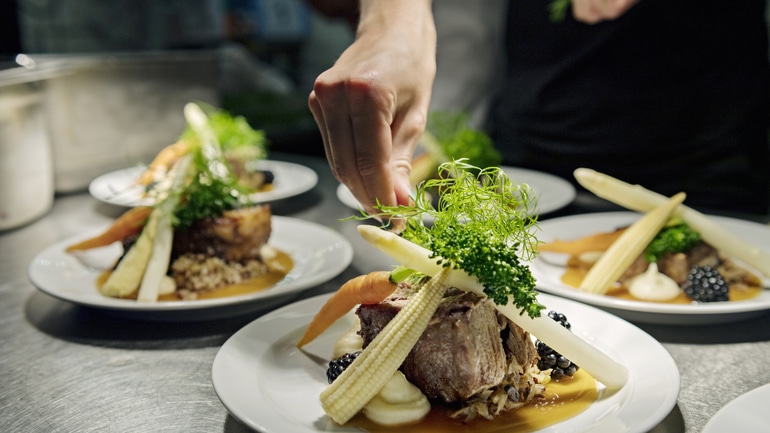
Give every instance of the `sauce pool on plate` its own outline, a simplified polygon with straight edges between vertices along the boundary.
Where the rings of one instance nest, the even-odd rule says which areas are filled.
[[[537,431],[575,416],[585,410],[598,398],[595,379],[583,370],[578,370],[572,378],[548,382],[543,397],[517,409],[509,411],[490,420],[479,418],[467,422],[450,418],[451,409],[435,405],[424,419],[418,423],[412,425],[389,427],[379,425],[370,421],[360,414],[346,425],[355,426],[369,433],[528,433]]]

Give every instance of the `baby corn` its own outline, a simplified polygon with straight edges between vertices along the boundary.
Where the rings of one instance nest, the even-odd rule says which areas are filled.
[[[320,395],[322,405],[329,418],[340,424],[344,424],[354,416],[379,392],[403,362],[424,331],[442,299],[448,287],[445,281],[450,268],[443,268],[436,276],[431,279],[411,298],[407,304],[386,326],[343,373],[328,387]]]
[[[631,264],[643,251],[668,220],[672,213],[683,201],[685,197],[684,192],[675,195],[665,203],[652,210],[624,231],[591,268],[586,275],[580,286],[581,291],[598,294],[604,294],[613,283],[628,269]]]

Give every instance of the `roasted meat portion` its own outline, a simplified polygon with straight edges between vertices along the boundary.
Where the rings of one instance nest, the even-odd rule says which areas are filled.
[[[511,322],[497,311],[488,299],[456,289],[450,289],[434,315],[429,325],[402,365],[401,370],[409,381],[421,389],[427,397],[449,403],[455,403],[464,408],[461,412],[468,417],[479,415],[487,417],[522,404],[535,394],[539,394],[531,375],[538,358],[536,350],[529,334]],[[383,302],[375,305],[363,305],[356,310],[361,323],[360,333],[366,347],[408,301],[413,289],[402,283],[396,292]]]
[[[172,259],[188,253],[219,257],[231,261],[240,261],[259,258],[262,246],[267,243],[271,233],[271,211],[269,205],[258,206],[226,211],[218,218],[209,218],[197,221],[190,227],[185,229],[177,229],[174,234]]]
[[[730,287],[737,289],[744,289],[761,286],[761,279],[752,272],[738,264],[731,259],[723,255],[711,245],[705,242],[700,242],[686,252],[666,253],[657,263],[660,272],[668,276],[681,286],[685,283],[688,274],[693,266],[708,266],[718,270]],[[644,272],[649,265],[643,256],[639,256],[618,280],[622,283],[635,276]]]

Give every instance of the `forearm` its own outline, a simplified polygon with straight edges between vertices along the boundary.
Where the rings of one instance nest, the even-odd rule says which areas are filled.
[[[420,38],[417,42],[428,42],[435,45],[435,27],[431,7],[432,0],[359,0],[360,14],[357,34],[361,34],[372,28],[399,28],[409,31],[418,31]]]

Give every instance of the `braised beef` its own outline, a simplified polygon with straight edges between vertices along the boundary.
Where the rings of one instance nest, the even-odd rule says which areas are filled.
[[[186,253],[204,254],[208,256],[216,256],[227,260],[236,261],[259,258],[261,248],[269,239],[271,232],[271,211],[269,205],[263,205],[224,212],[220,217],[203,219],[195,222],[192,226],[186,229],[177,229],[174,234],[172,254],[172,259]]]
[[[429,325],[400,368],[409,381],[422,390],[429,398],[440,399],[447,403],[466,400],[472,396],[500,384],[509,379],[512,370],[519,370],[514,374],[520,374],[537,361],[537,354],[529,334],[500,314],[486,298],[451,288],[434,315]],[[361,306],[357,311],[361,324],[361,332],[365,348],[406,303],[411,292],[409,287],[402,284],[394,295],[379,304]],[[510,368],[515,363],[519,368]]]

